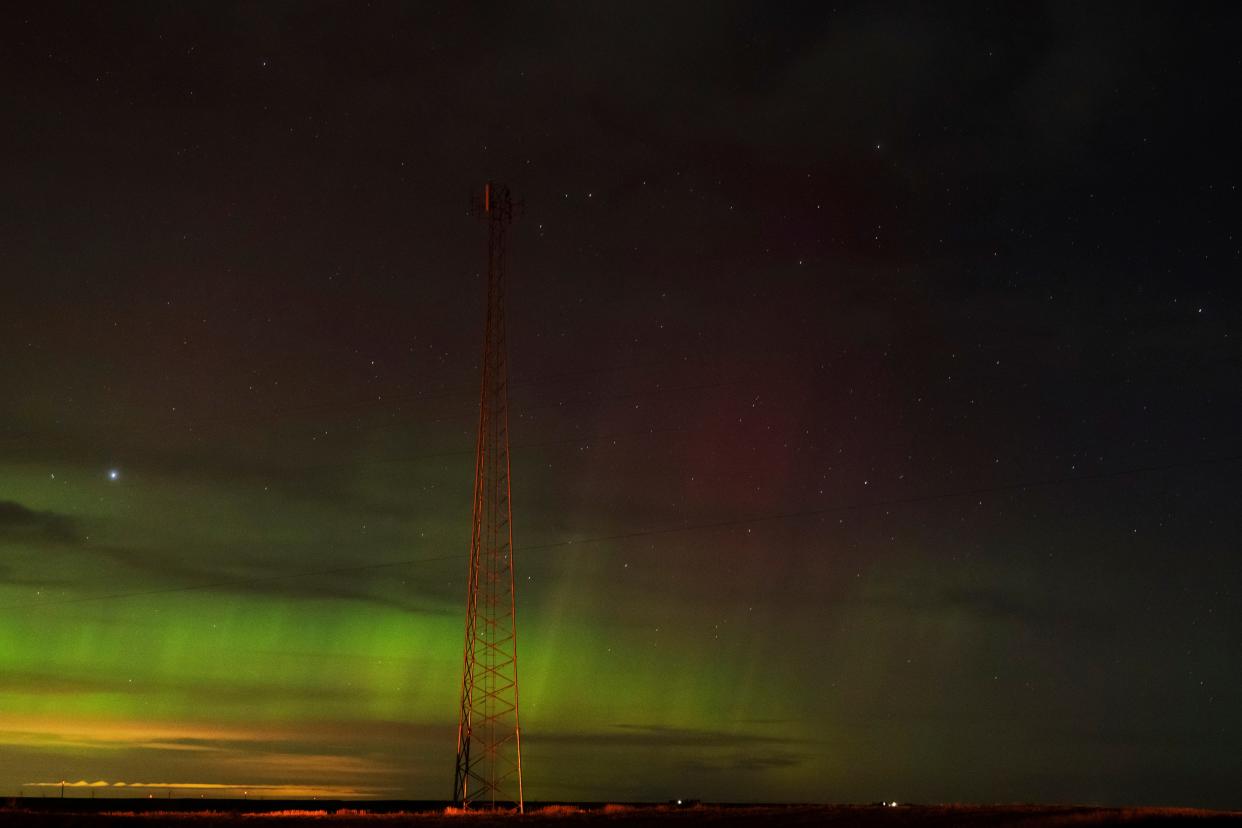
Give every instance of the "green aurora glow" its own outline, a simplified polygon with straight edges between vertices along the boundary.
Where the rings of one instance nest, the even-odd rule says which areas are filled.
[[[55,473],[25,465],[7,469],[3,490],[30,510],[4,540],[4,558],[23,580],[5,583],[0,603],[8,621],[0,630],[5,751],[0,773],[10,780],[107,779],[286,785],[335,792],[342,778],[313,763],[290,763],[290,757],[350,756],[356,769],[344,774],[349,789],[372,795],[441,798],[460,676],[466,477],[455,472],[456,507],[402,516],[308,504],[296,496],[169,475],[147,477],[136,467],[112,481],[99,469],[57,467]],[[758,753],[779,758],[794,712],[788,682],[755,676],[755,640],[732,646],[706,637],[696,604],[670,607],[656,575],[639,576],[643,553],[629,553],[635,577],[628,582],[614,570],[622,551],[597,545],[540,552],[520,564],[522,709],[533,798],[613,795],[618,787],[605,771],[619,757],[656,751],[664,762],[683,750],[729,762]],[[430,560],[379,569],[298,577],[324,568],[422,558]],[[660,772],[632,781],[630,795],[643,795]],[[362,503],[376,481],[360,479],[352,492]],[[757,711],[777,724],[743,722]],[[722,623],[746,624],[745,617],[723,613]],[[625,606],[645,608],[634,621]],[[445,466],[413,470],[431,476]]]
[[[495,178],[526,202],[513,230],[508,305],[523,773],[528,800],[1068,802],[1242,807],[1242,568],[1238,470],[1240,287],[1236,105],[1242,5],[1107,4],[467,3],[2,3],[5,125],[0,136],[0,796],[55,794],[61,780],[89,782],[66,795],[448,797],[453,784],[487,232],[463,213],[469,188]]]

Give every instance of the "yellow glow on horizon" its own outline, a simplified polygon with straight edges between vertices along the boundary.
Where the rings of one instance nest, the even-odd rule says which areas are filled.
[[[39,781],[23,783],[23,787],[44,788],[79,788],[154,789],[172,791],[211,791],[238,795],[257,794],[274,798],[358,798],[378,796],[388,789],[375,787],[367,788],[347,786],[280,784],[211,783],[207,782],[118,782],[77,780],[73,781]]]

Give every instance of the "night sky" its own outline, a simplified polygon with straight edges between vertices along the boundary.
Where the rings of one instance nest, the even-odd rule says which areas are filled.
[[[459,688],[487,233],[467,212],[470,193],[492,178],[525,200],[511,236],[508,318],[524,775],[527,800],[1032,801],[1242,807],[1242,561],[1239,556],[1242,288],[1239,284],[1240,5],[626,3],[607,4],[121,3],[5,6],[0,73],[0,795],[59,793],[35,783],[101,782],[96,795],[357,795],[446,799],[450,792]]]

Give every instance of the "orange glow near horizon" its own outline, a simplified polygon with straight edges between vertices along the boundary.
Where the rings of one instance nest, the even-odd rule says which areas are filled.
[[[280,784],[261,783],[257,784],[195,782],[118,782],[77,780],[73,781],[39,781],[23,783],[22,788],[62,788],[112,789],[118,791],[140,789],[144,790],[213,792],[228,796],[259,795],[272,798],[373,798],[380,795],[387,789],[379,788],[364,788],[348,786]]]

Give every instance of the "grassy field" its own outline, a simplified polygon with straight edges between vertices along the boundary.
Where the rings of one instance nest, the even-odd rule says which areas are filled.
[[[481,812],[462,814],[442,809],[399,810],[400,803],[387,803],[371,812],[372,803],[241,803],[233,801],[204,804],[187,802],[171,811],[168,802],[122,801],[10,800],[0,811],[0,826],[106,826],[175,824],[206,828],[213,826],[293,826],[329,823],[334,826],[409,825],[423,828],[487,828],[500,825],[555,826],[562,828],[646,828],[689,828],[701,825],[716,828],[762,824],[789,826],[987,826],[1174,825],[1189,823],[1242,823],[1242,813],[1165,808],[1101,808],[1081,806],[827,806],[823,805],[755,806],[573,806],[559,805],[531,808],[522,816]]]

